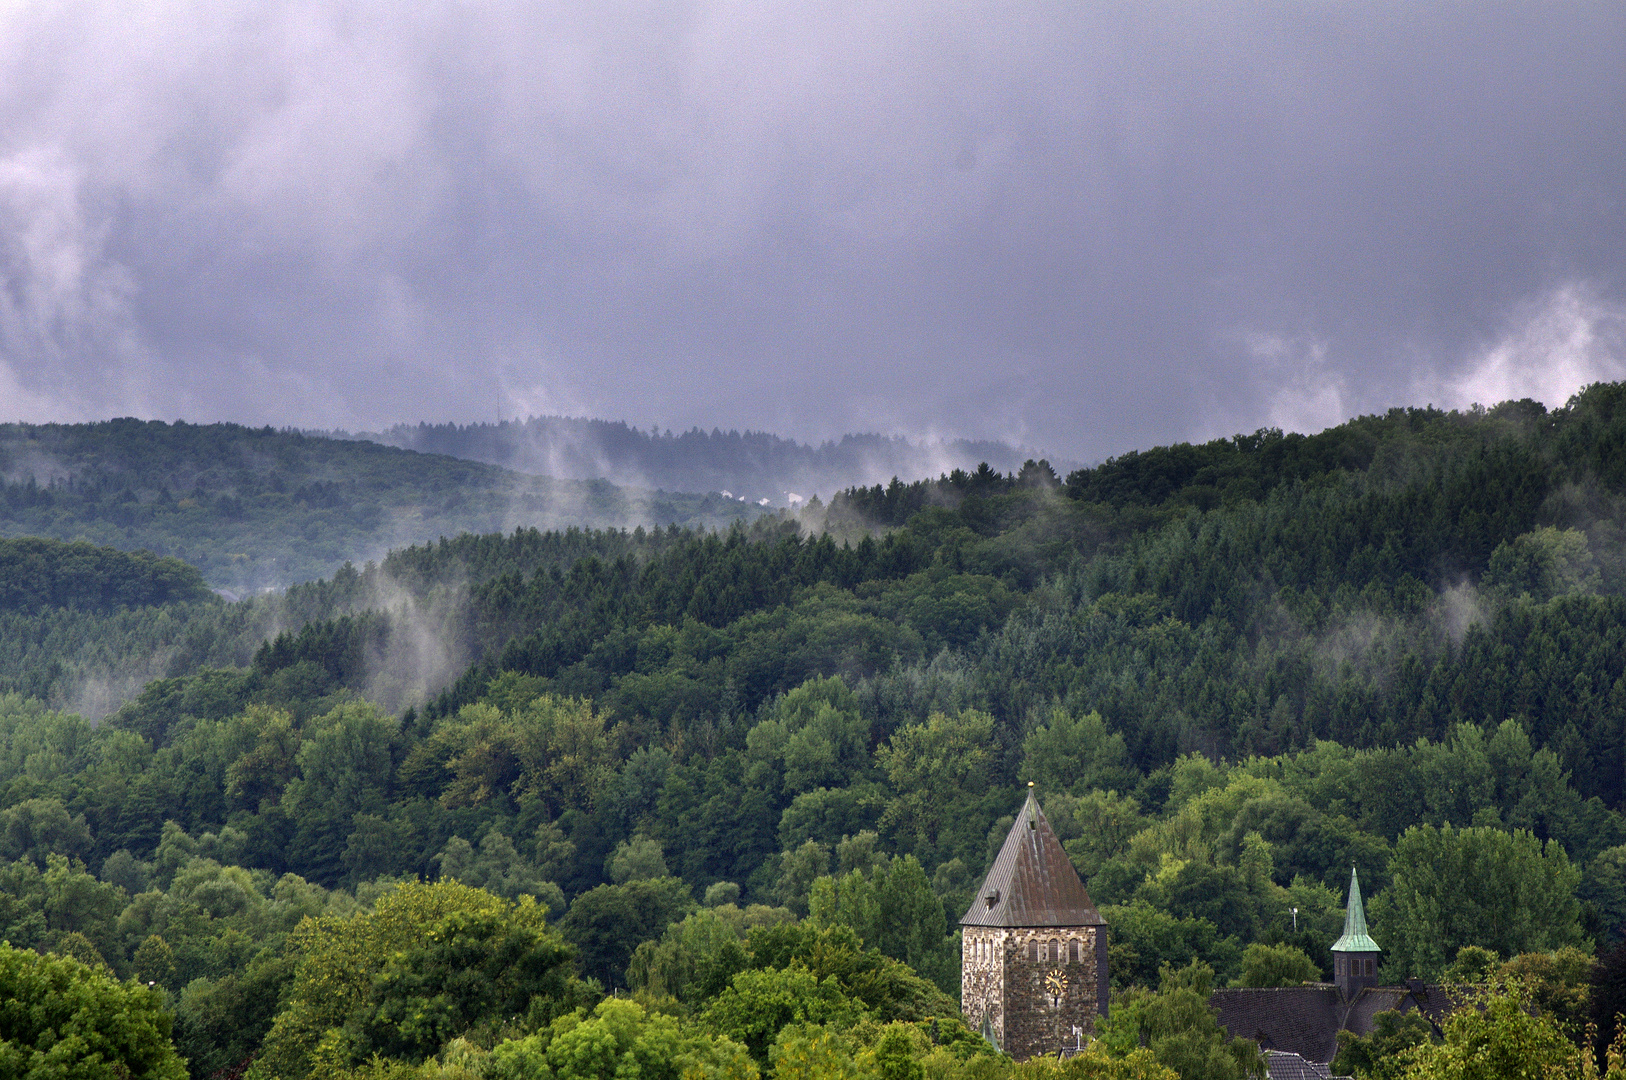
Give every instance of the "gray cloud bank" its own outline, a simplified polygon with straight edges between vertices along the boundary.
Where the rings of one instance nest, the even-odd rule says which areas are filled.
[[[934,4],[253,0],[138,4],[63,0],[0,7],[0,419],[75,420],[122,414],[351,428],[573,412],[671,427],[754,427],[806,439],[862,430],[1011,440],[1075,458],[1272,424],[1313,429],[1358,411],[1426,400],[1451,405],[1528,393],[1557,404],[1585,380],[1626,376],[1626,5],[1605,2]]]

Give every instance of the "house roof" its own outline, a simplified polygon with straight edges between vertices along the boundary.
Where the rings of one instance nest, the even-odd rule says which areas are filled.
[[[1405,1012],[1418,1005],[1406,986],[1396,987],[1366,987],[1348,1005],[1343,1018],[1343,1028],[1359,1035],[1369,1034],[1373,1029],[1377,1014],[1386,1011]]]
[[[1408,1012],[1416,1008],[1437,1027],[1457,1006],[1449,987],[1413,981],[1402,987],[1365,987],[1348,1003],[1333,984],[1310,984],[1297,987],[1262,989],[1223,989],[1214,991],[1209,1001],[1222,1027],[1232,1036],[1255,1040],[1263,1050],[1297,1054],[1311,1063],[1329,1063],[1337,1052],[1337,1032],[1345,1029],[1361,1037],[1371,1033],[1377,1014],[1384,1011]]]
[[[1381,952],[1381,949],[1369,934],[1356,870],[1353,866],[1346,910],[1346,917],[1342,936],[1332,944],[1331,950],[1335,952]]]
[[[1068,927],[1105,925],[1029,787],[1028,797],[969,909],[959,922],[963,925],[1007,927],[1053,926]]]
[[[1349,1078],[1332,1077],[1327,1065],[1307,1061],[1298,1054],[1281,1051],[1265,1050],[1268,1080],[1349,1080]]]
[[[1220,1023],[1231,1036],[1255,1040],[1263,1050],[1277,1050],[1296,1054],[1308,1061],[1323,1063],[1331,1061],[1337,1050],[1337,1032],[1341,1026],[1343,1009],[1339,991],[1329,983],[1297,987],[1262,989],[1220,989],[1211,994],[1210,1005],[1216,1012]]]

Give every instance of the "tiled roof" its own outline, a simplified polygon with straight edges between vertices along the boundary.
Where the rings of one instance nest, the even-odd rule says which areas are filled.
[[[1343,1027],[1359,1035],[1369,1034],[1373,1028],[1376,1015],[1384,1011],[1406,1011],[1416,1003],[1410,999],[1410,991],[1403,987],[1366,987],[1349,1005],[1344,1015]]]
[[[1314,984],[1289,988],[1216,990],[1209,999],[1221,1025],[1232,1036],[1255,1040],[1263,1050],[1294,1053],[1313,1063],[1329,1063],[1337,1052],[1337,1032],[1345,1029],[1360,1037],[1371,1033],[1376,1015],[1384,1011],[1407,1012],[1418,1009],[1437,1029],[1457,1006],[1452,987],[1412,981],[1403,987],[1364,987],[1352,1001],[1346,1002],[1332,984]],[[1272,1070],[1272,1080],[1280,1080]]]
[[[1296,1053],[1266,1050],[1265,1054],[1267,1062],[1267,1080],[1350,1080],[1350,1078],[1332,1077],[1327,1065],[1307,1061]]]
[[[962,925],[1009,927],[1054,926],[1096,926],[1105,924],[1030,790],[1025,803],[970,908],[960,920]]]
[[[1452,1013],[1467,1000],[1467,987],[1442,984],[1428,984],[1418,980],[1407,980],[1406,988],[1411,997],[1411,1002],[1438,1030]]]
[[[1330,1062],[1337,1050],[1336,1034],[1340,1027],[1342,1004],[1338,990],[1328,983],[1308,986],[1266,989],[1221,989],[1211,994],[1210,1005],[1218,1014],[1219,1022],[1231,1036],[1256,1040],[1263,1050],[1277,1050],[1297,1054],[1311,1062]]]

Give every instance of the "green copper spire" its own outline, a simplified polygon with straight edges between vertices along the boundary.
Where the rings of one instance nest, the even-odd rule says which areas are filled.
[[[1331,951],[1351,953],[1383,951],[1369,935],[1356,870],[1352,866],[1352,872],[1343,934],[1331,947]]]

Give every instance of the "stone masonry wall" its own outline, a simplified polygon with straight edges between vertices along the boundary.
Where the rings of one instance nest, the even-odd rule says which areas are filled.
[[[1097,950],[1097,927],[996,928],[965,926],[962,938],[962,1013],[971,1029],[981,1031],[985,1020],[1001,1047],[1019,1061],[1076,1047],[1093,1034],[1099,1010],[1100,964],[1105,962],[1104,950]]]

